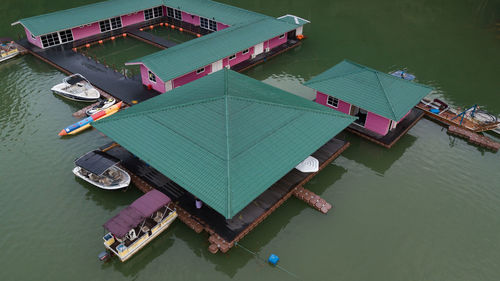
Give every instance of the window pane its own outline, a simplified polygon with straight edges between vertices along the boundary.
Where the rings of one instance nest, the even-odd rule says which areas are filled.
[[[181,13],[182,12],[178,10],[174,10],[175,14],[175,18],[180,20],[182,18]]]
[[[112,29],[116,29],[122,27],[122,25],[121,18],[119,17],[115,17],[117,18],[113,18],[109,21],[111,21],[111,27]]]
[[[168,7],[167,8],[167,16],[170,17],[174,17],[174,10],[172,8]]]
[[[217,30],[217,25],[215,21],[211,20],[209,22],[209,29],[215,31]]]
[[[147,9],[149,10],[144,10],[145,21],[146,20],[148,20],[153,18],[153,10],[151,9]]]

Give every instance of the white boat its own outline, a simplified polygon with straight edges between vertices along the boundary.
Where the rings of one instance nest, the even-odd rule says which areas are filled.
[[[13,42],[9,42],[11,43],[0,43],[0,62],[6,61],[7,60],[16,56],[20,53],[19,51]]]
[[[89,116],[90,116],[98,112],[106,109],[112,106],[117,101],[113,98],[110,98],[106,100],[101,100],[101,101],[98,105],[94,106],[86,111],[86,115]]]
[[[169,207],[171,199],[160,191],[153,189],[139,198],[126,208],[109,220],[103,226],[108,232],[103,238],[105,248],[118,257],[123,263],[130,258],[170,226],[171,224],[178,216],[176,210]],[[105,259],[100,257],[101,261]]]
[[[127,187],[130,183],[130,175],[125,171],[117,166],[119,160],[100,151],[96,150],[88,153],[75,160],[75,168],[72,170],[75,175],[93,185],[106,190],[115,190]]]
[[[76,101],[91,102],[95,102],[100,98],[100,94],[98,90],[94,88],[91,84],[86,78],[79,74],[74,74],[65,78],[62,83],[58,84],[51,88],[54,93],[59,95],[65,98]]]

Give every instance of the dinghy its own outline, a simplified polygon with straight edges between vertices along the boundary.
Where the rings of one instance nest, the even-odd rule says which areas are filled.
[[[101,100],[99,104],[90,108],[91,109],[86,110],[86,115],[89,116],[106,109],[112,106],[117,101],[113,98],[110,98],[106,100]]]
[[[65,78],[62,83],[58,84],[51,88],[54,93],[68,99],[76,101],[89,102],[95,102],[100,98],[100,94],[91,84],[86,78],[79,74],[74,74]]]
[[[73,173],[80,178],[99,188],[107,190],[115,190],[127,187],[130,183],[130,175],[116,165],[121,161],[99,150],[95,150],[87,153],[76,160],[75,161],[75,168],[73,169]]]

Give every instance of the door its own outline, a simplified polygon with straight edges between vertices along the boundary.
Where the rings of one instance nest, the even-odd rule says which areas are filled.
[[[220,60],[219,61],[212,63],[212,69],[211,73],[218,72],[216,71],[222,70],[223,66],[223,62],[224,61]]]
[[[165,82],[165,91],[169,91],[172,90],[172,80],[168,80],[170,81]]]
[[[365,126],[365,124],[367,116],[367,111],[353,105],[351,108],[350,115],[358,117],[358,119],[354,121],[354,123],[363,127]]]
[[[253,53],[252,57],[254,57],[262,53],[263,53],[264,49],[264,43],[260,43],[260,44],[255,45],[254,49],[254,53]]]

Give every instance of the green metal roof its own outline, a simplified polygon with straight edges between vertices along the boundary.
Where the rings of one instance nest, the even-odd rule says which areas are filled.
[[[310,21],[304,19],[294,15],[291,15],[287,14],[287,15],[279,17],[278,19],[294,24],[299,25],[304,25],[308,23],[310,23]]]
[[[163,0],[110,0],[108,1],[100,2],[70,9],[63,10],[19,20],[20,23],[27,28],[30,32],[36,36],[72,28],[106,19],[123,15],[158,6],[163,5]]]
[[[230,70],[224,69],[124,110],[108,118],[97,121],[93,125],[97,129],[199,198],[212,208],[227,218],[231,218],[308,156],[350,124],[355,118],[328,108]]]
[[[215,32],[189,41],[175,46],[129,62],[127,63],[143,63],[164,82],[178,77],[210,64],[231,55],[294,29],[298,26],[296,25],[272,18],[267,18],[263,20],[259,20],[246,24],[235,25],[220,31]]]
[[[335,97],[359,107],[392,120],[398,121],[405,116],[408,111],[417,104],[424,97],[433,90],[431,87],[408,81],[370,68],[347,60],[345,60],[335,66],[313,78],[304,84],[310,87],[321,92]]]

